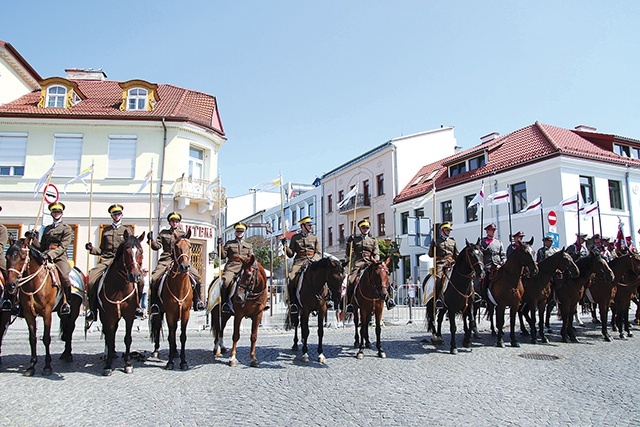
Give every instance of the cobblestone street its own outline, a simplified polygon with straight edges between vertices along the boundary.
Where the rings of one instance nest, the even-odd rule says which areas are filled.
[[[639,426],[638,363],[640,336],[622,340],[615,334],[613,343],[604,342],[596,324],[578,328],[579,344],[561,344],[555,317],[549,344],[530,345],[526,337],[519,336],[521,348],[497,348],[485,321],[481,322],[481,337],[468,349],[462,348],[460,335],[458,356],[448,354],[448,324],[443,325],[445,345],[436,347],[421,340],[429,337],[421,322],[387,321],[381,335],[388,359],[377,359],[374,348],[367,351],[364,360],[356,360],[353,345],[353,326],[325,329],[325,364],[317,363],[317,329],[310,329],[311,361],[304,364],[291,349],[293,332],[282,330],[280,321],[266,319],[258,338],[259,369],[249,367],[247,319],[244,324],[238,353],[239,367],[228,367],[228,355],[214,360],[212,353],[213,342],[203,314],[196,313],[190,327],[187,344],[188,371],[164,371],[168,350],[164,341],[158,360],[150,357],[152,347],[144,321],[134,331],[132,350],[140,353],[132,374],[124,374],[122,357],[114,361],[116,369],[110,377],[101,376],[103,342],[99,331],[90,332],[85,341],[81,329],[74,334],[74,362],[64,363],[58,359],[64,345],[56,337],[52,344],[54,375],[42,376],[44,360],[42,341],[38,343],[39,360],[35,378],[21,375],[30,358],[25,321],[19,318],[9,329],[2,346],[0,421],[2,425],[134,425],[321,425],[369,426],[386,425],[493,425],[497,426],[584,425]],[[118,331],[117,350],[123,351],[122,332]],[[231,326],[224,344],[230,347]]]

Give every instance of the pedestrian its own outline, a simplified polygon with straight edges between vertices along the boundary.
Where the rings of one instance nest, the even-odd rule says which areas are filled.
[[[227,259],[220,281],[220,288],[222,304],[222,313],[231,313],[229,301],[229,289],[242,269],[243,264],[241,258],[249,258],[254,254],[253,249],[253,245],[244,239],[247,226],[244,222],[238,222],[234,224],[235,238],[227,241],[222,248],[220,255],[220,259]],[[218,246],[223,245],[221,236],[218,240]]]
[[[149,271],[145,267],[141,269],[142,278],[144,285],[141,297],[141,308],[143,311],[143,319],[147,318],[148,299],[149,287]]]
[[[408,305],[413,308],[415,300],[416,296],[416,285],[411,275],[408,279],[406,285],[407,287]]]

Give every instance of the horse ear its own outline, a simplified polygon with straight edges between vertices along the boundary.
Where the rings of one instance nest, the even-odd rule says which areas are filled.
[[[10,233],[8,239],[9,247],[14,245],[15,244],[15,240],[12,233]]]
[[[481,238],[479,237],[476,242],[476,245],[480,245],[481,243]]]
[[[469,246],[469,242],[467,238],[465,238],[465,242],[466,246]]]
[[[190,226],[187,232],[184,237],[185,239],[189,239],[191,236],[191,230],[192,230]]]
[[[130,235],[128,230],[126,227],[123,234],[123,237],[126,241]]]
[[[147,233],[143,231],[142,234],[136,239],[140,242],[142,242],[146,234]],[[126,234],[126,229],[125,232]]]
[[[530,240],[528,240],[530,241],[526,243],[530,246],[532,246],[534,243],[534,237],[532,236]]]
[[[388,267],[390,263],[392,258],[391,257],[390,255],[384,262],[385,266],[387,266]]]

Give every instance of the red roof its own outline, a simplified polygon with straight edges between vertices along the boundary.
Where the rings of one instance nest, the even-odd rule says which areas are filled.
[[[159,120],[163,118],[167,121],[187,121],[213,131],[224,137],[224,132],[218,112],[216,100],[214,96],[166,84],[158,84],[157,92],[159,100],[152,111],[121,111],[119,108],[122,101],[122,89],[117,81],[102,80],[68,80],[77,83],[79,89],[87,98],[70,108],[39,108],[37,105],[40,99],[41,91],[35,91],[21,97],[16,100],[0,106],[0,117],[16,116],[20,117],[47,118],[108,119],[124,120],[128,119],[143,120]]]
[[[640,141],[613,135],[566,129],[536,122],[536,123],[433,163],[423,166],[410,182],[393,201],[397,203],[412,199],[425,194],[432,189],[434,179],[437,190],[454,187],[463,183],[480,179],[504,171],[525,166],[551,157],[568,156],[631,167],[640,168],[640,160],[619,156],[612,151],[614,141],[640,148]],[[480,168],[449,177],[447,167],[487,152],[487,163]],[[423,174],[425,180],[434,170],[439,170],[433,180],[425,181],[412,185]]]

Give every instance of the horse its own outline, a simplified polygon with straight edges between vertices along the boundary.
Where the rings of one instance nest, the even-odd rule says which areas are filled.
[[[575,262],[580,272],[579,276],[575,278],[564,277],[555,279],[555,294],[558,305],[558,310],[562,320],[562,326],[561,330],[562,342],[578,342],[572,323],[574,315],[577,311],[577,306],[583,295],[584,290],[594,274],[596,279],[601,279],[607,281],[613,281],[614,275],[604,258],[597,252],[591,251],[588,256],[580,258]]]
[[[185,353],[185,346],[187,338],[187,327],[190,316],[190,310],[193,300],[193,290],[189,274],[191,257],[191,245],[189,239],[191,235],[191,228],[185,235],[181,236],[174,232],[176,240],[172,248],[172,262],[166,275],[160,291],[161,309],[159,314],[154,316],[151,321],[154,344],[153,356],[157,357],[160,344],[160,334],[162,327],[163,316],[166,316],[169,333],[168,338],[170,350],[167,363],[164,369],[171,370],[175,367],[173,360],[177,355],[177,348],[176,337],[178,320],[180,320],[181,328],[180,340],[181,344],[180,355],[180,369],[188,370]]]
[[[10,311],[0,311],[0,355],[1,353],[2,341],[6,332],[8,328],[12,323],[12,317]],[[4,297],[5,291],[5,286],[4,275],[0,273],[0,297]],[[10,237],[9,242],[9,246],[13,246],[14,242]],[[7,292],[6,296],[10,298],[12,297]],[[0,356],[0,365],[2,364],[2,360]]]
[[[625,338],[623,330],[623,325],[628,337],[633,337],[632,333],[630,332],[629,315],[630,304],[632,296],[636,293],[640,284],[640,255],[628,253],[614,259],[610,262],[610,266],[615,261],[619,261],[618,271],[614,270],[616,276],[615,283],[617,289],[611,305],[612,315],[613,330],[618,332],[621,339]],[[602,318],[602,323],[606,324],[606,319]]]
[[[530,277],[523,277],[524,295],[523,293],[521,311],[523,311],[531,330],[531,343],[536,344],[538,340],[536,334],[536,309],[538,310],[539,324],[539,331],[540,341],[547,344],[549,339],[545,336],[544,329],[545,312],[548,300],[551,294],[551,281],[558,270],[570,277],[577,277],[580,273],[572,257],[563,249],[546,258],[538,263],[539,271],[537,275]]]
[[[137,303],[137,285],[140,279],[143,259],[143,251],[140,243],[145,235],[145,231],[138,237],[131,235],[125,229],[124,240],[118,247],[113,261],[105,273],[103,281],[99,286],[97,294],[99,315],[101,320],[107,353],[102,375],[109,376],[112,372],[112,363],[115,356],[115,337],[120,319],[124,318],[126,326],[124,341],[126,347],[124,357],[124,373],[133,373],[130,350],[132,339],[132,329],[135,318],[135,311]]]
[[[534,239],[533,236],[529,242],[522,242],[510,255],[504,265],[498,270],[495,278],[490,277],[491,282],[488,291],[489,299],[488,310],[491,316],[494,306],[496,311],[497,343],[497,347],[504,347],[503,336],[503,332],[505,312],[506,307],[510,306],[510,343],[512,347],[519,347],[515,332],[515,323],[516,317],[524,291],[522,280],[523,271],[526,267],[531,275],[535,276],[538,272],[538,266],[534,259],[534,255],[532,247]]]
[[[37,362],[37,345],[36,316],[42,316],[44,325],[43,340],[45,347],[45,366],[43,370],[43,375],[51,375],[53,371],[51,365],[51,356],[50,352],[52,313],[56,305],[57,296],[62,293],[58,272],[54,264],[46,260],[40,251],[29,245],[27,238],[21,238],[9,248],[6,255],[7,263],[7,280],[6,289],[9,294],[13,295],[17,291],[17,299],[23,311],[23,315],[28,325],[31,354],[30,364],[24,372],[24,376],[34,376]]]
[[[301,361],[309,362],[308,346],[309,326],[309,317],[312,312],[316,312],[318,320],[318,362],[324,363],[326,359],[323,353],[324,320],[327,312],[327,300],[340,298],[342,283],[345,277],[345,271],[341,262],[336,257],[324,257],[319,260],[310,262],[303,274],[299,294],[300,310],[298,314],[290,314],[294,331],[294,343],[292,349],[298,351],[298,323],[301,329],[302,353]]]
[[[467,240],[465,248],[459,253],[441,298],[444,306],[438,312],[438,321],[435,342],[442,342],[441,329],[445,313],[448,313],[451,338],[450,349],[450,354],[458,354],[455,335],[457,331],[455,317],[457,313],[462,313],[464,333],[463,346],[468,349],[471,344],[471,332],[475,327],[474,292],[474,278],[483,279],[485,275],[483,261],[483,255],[479,245],[479,239],[474,245]],[[433,309],[427,312],[428,317],[433,318]]]
[[[77,266],[71,269],[69,277],[71,283],[70,298],[67,298],[71,308],[70,314],[65,316],[59,315],[60,321],[61,338],[65,343],[65,349],[59,358],[68,363],[73,362],[72,347],[72,336],[75,329],[75,324],[82,308],[85,295],[84,287],[85,281],[85,275]]]
[[[232,315],[234,316],[234,323],[233,344],[228,365],[234,367],[238,365],[236,357],[237,343],[240,337],[240,327],[243,318],[252,318],[252,323],[250,356],[251,360],[250,367],[258,367],[259,363],[256,357],[256,346],[258,330],[262,318],[263,312],[266,308],[268,298],[266,273],[262,265],[255,258],[255,254],[248,258],[240,258],[243,264],[232,300],[233,313],[223,313],[220,317],[221,302],[214,306],[211,313],[212,330],[214,334],[214,357],[226,352],[223,342],[223,333],[227,322]]]
[[[352,298],[354,325],[355,323],[355,338],[354,347],[358,347],[356,359],[364,359],[364,347],[370,348],[370,343],[368,329],[372,316],[375,316],[376,345],[378,352],[378,357],[386,359],[386,355],[382,348],[381,341],[381,323],[383,310],[388,293],[388,287],[390,286],[388,265],[392,261],[390,256],[383,262],[373,261],[365,267],[356,284]]]

